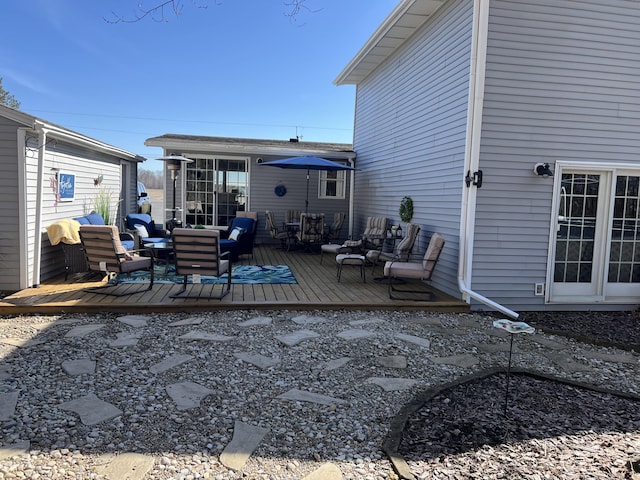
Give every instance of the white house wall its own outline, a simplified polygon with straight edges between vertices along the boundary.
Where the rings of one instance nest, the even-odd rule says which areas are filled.
[[[484,171],[484,186],[478,191],[472,288],[504,305],[523,310],[559,309],[557,305],[544,305],[544,297],[533,295],[534,283],[545,283],[554,179],[535,177],[532,171],[535,163],[548,162],[554,171],[555,161],[566,160],[605,163],[627,163],[638,165],[640,158],[640,2],[613,0],[604,1],[546,0],[491,0],[490,7],[485,98],[479,167]]]
[[[412,222],[421,225],[421,235],[414,251],[424,253],[428,237],[436,231],[444,235],[446,244],[434,276],[434,286],[452,295],[460,296],[457,286],[459,236],[467,112],[472,22],[472,2],[461,0],[452,2],[442,8],[404,45],[357,87],[354,149],[358,154],[355,188],[355,232],[362,232],[367,216],[386,216],[395,223],[400,223],[398,211],[401,199],[406,195],[411,196],[415,205]]]

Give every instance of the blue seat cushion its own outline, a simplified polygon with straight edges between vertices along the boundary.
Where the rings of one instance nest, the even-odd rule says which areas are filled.
[[[167,243],[171,241],[171,239],[162,237],[146,237],[148,238],[144,238],[141,240],[145,243]]]
[[[222,252],[231,250],[237,246],[238,242],[234,240],[225,239],[221,239],[219,240],[220,244],[220,247]]]
[[[88,219],[84,216],[81,217],[77,217],[72,219],[78,221],[80,225],[89,225],[90,223]]]
[[[154,234],[156,230],[155,223],[149,214],[129,214],[126,218],[126,225],[129,230],[134,230],[136,225],[144,226],[151,236]]]
[[[234,228],[242,228],[248,232],[253,232],[255,220],[251,218],[243,217],[237,217],[233,219],[233,220],[228,230],[229,234]]]
[[[121,241],[122,246],[127,250],[131,250],[134,248],[135,242],[131,240],[125,240]]]
[[[105,225],[104,219],[103,218],[100,214],[93,212],[91,213],[85,216],[85,217],[91,225]]]

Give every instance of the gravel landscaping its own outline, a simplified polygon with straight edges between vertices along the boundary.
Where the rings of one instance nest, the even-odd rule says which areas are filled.
[[[503,373],[487,374],[507,366],[510,335],[492,327],[492,315],[413,312],[298,312],[285,310],[266,312],[247,311],[119,316],[114,314],[92,315],[29,316],[0,319],[0,416],[2,431],[0,478],[113,478],[117,460],[131,459],[128,477],[152,479],[297,479],[332,478],[375,479],[398,478],[397,466],[407,465],[407,478],[632,478],[632,462],[640,459],[640,426],[637,413],[640,390],[640,363],[636,349],[638,322],[624,324],[634,332],[600,341],[542,332],[532,315],[526,320],[539,329],[535,334],[518,334],[514,340],[513,366],[542,376],[512,374],[510,378],[507,417],[504,413],[506,378]],[[241,426],[254,429],[256,445],[242,466],[231,468],[224,458]],[[95,397],[115,410],[113,417],[94,423],[66,406],[81,398]],[[202,393],[190,407],[172,393],[178,385],[197,386]],[[400,463],[392,464],[382,448],[397,435]],[[623,394],[624,398],[583,388],[583,384]],[[93,370],[74,371],[80,360]],[[569,386],[552,379],[571,381]]]

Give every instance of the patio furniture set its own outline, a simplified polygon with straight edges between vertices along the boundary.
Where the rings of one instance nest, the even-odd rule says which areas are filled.
[[[205,298],[221,299],[231,291],[231,265],[243,254],[252,255],[258,219],[258,212],[238,212],[230,225],[224,229],[175,228],[170,232],[158,227],[148,214],[130,214],[124,220],[126,231],[121,233],[116,226],[105,225],[100,216],[94,213],[75,220],[77,224],[51,226],[48,232],[51,239],[62,238],[66,273],[79,271],[100,272],[115,276],[115,283],[87,289],[93,292],[119,296],[148,291],[154,286],[154,265],[165,264],[165,275],[172,263],[177,274],[183,277],[182,288],[171,298],[202,298],[187,292],[187,280],[191,275],[193,283],[198,283],[202,275],[219,277],[226,273],[227,279],[219,295],[211,295]],[[348,240],[341,244],[330,242],[338,237],[346,216],[343,212],[335,214],[333,222],[325,235],[324,214],[300,213],[299,229],[294,229],[296,212],[291,212],[283,223],[284,229],[279,231],[272,211],[265,211],[266,228],[273,238],[281,241],[280,248],[290,250],[295,242],[304,245],[307,251],[319,247],[321,264],[325,254],[335,255],[337,282],[341,281],[343,267],[348,266],[359,267],[362,281],[366,283],[366,266],[371,263],[373,276],[378,264],[384,263],[384,276],[374,280],[387,282],[389,297],[398,300],[434,300],[433,292],[398,287],[407,280],[430,281],[445,242],[442,235],[434,233],[423,256],[417,259],[412,253],[420,230],[419,225],[407,223],[404,236],[398,240],[384,217],[369,217],[362,237],[358,240]],[[150,271],[149,282],[143,289],[118,290],[118,275],[130,273],[141,270]],[[390,238],[394,247],[389,252],[383,247]],[[84,258],[84,264],[78,259],[80,252]]]

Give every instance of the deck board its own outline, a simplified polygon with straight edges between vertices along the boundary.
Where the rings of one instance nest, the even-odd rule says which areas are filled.
[[[218,309],[324,309],[416,309],[436,311],[467,312],[470,308],[465,302],[444,294],[421,282],[411,285],[427,291],[432,291],[437,295],[434,302],[399,301],[388,299],[387,284],[375,281],[368,266],[366,272],[366,283],[361,280],[359,267],[344,266],[341,281],[337,281],[335,261],[326,254],[321,265],[320,255],[299,251],[280,250],[273,245],[262,245],[255,248],[253,257],[243,255],[238,263],[261,265],[288,265],[296,278],[298,284],[265,284],[233,285],[231,293],[221,300],[193,299],[172,299],[169,295],[178,291],[179,285],[155,284],[151,291],[120,297],[102,295],[85,291],[85,288],[99,285],[103,282],[99,275],[75,274],[65,281],[63,275],[44,282],[37,288],[22,290],[0,300],[0,315],[32,313],[87,312],[118,311],[122,312],[176,311]],[[120,288],[128,290],[140,289],[140,285],[123,284]],[[208,289],[211,285],[193,285],[197,289]],[[379,267],[376,272],[380,276],[383,270]]]

